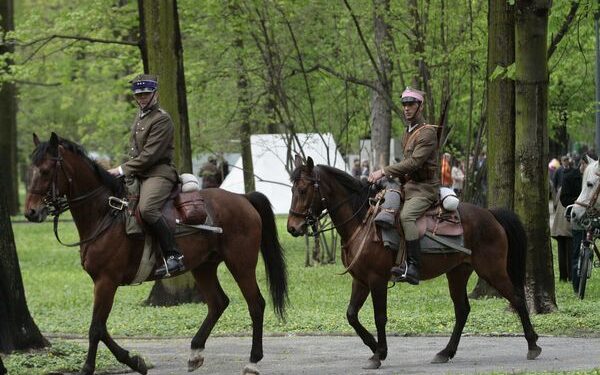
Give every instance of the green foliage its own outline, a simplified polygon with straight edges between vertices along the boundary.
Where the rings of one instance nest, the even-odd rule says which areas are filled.
[[[192,150],[238,151],[238,144],[230,142],[238,133],[241,116],[238,100],[236,56],[242,56],[248,75],[248,90],[252,106],[250,116],[252,131],[258,133],[270,131],[332,132],[343,152],[357,152],[358,138],[370,136],[370,88],[345,81],[316,67],[327,67],[342,76],[373,82],[376,75],[348,11],[341,2],[321,1],[231,1],[242,9],[235,17],[227,2],[180,0],[178,4],[185,63]],[[106,154],[116,163],[124,156],[130,120],[135,109],[128,94],[127,80],[142,70],[140,48],[126,45],[97,43],[49,37],[56,35],[79,36],[108,40],[136,42],[139,38],[137,5],[135,1],[111,1],[26,0],[17,2],[15,12],[15,32],[7,36],[17,42],[11,76],[4,74],[0,79],[13,79],[19,83],[19,143],[22,160],[28,154],[31,131],[46,134],[55,131],[85,145],[91,150]],[[469,115],[478,126],[485,90],[487,47],[487,1],[471,2],[473,25],[469,23],[468,7],[443,6],[420,0],[416,4],[421,17],[419,41],[413,30],[416,23],[408,6],[402,2],[392,2],[385,18],[392,30],[393,91],[394,97],[421,75],[419,61],[427,66],[432,97],[430,121],[438,121],[443,95],[451,96],[448,118],[451,145],[459,149],[466,149]],[[570,29],[551,58],[549,125],[552,130],[566,118],[570,139],[587,142],[593,129],[594,65],[593,13],[598,5],[594,0],[583,0]],[[372,2],[350,1],[371,53],[376,53],[373,39]],[[550,39],[559,31],[572,2],[554,2],[550,17]],[[394,136],[400,136],[403,128],[401,120],[393,116]],[[424,42],[424,52],[411,54],[411,47],[418,41]],[[473,113],[469,113],[471,73],[473,77]],[[242,38],[241,53],[233,44],[240,34]],[[300,57],[307,72],[302,73]]]

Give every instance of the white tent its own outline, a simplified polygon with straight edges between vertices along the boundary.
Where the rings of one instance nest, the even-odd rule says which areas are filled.
[[[276,214],[288,213],[291,202],[291,185],[289,173],[286,169],[287,155],[292,155],[292,159],[300,149],[296,141],[290,141],[288,136],[284,134],[251,135],[251,146],[256,190],[266,195],[270,201]],[[315,164],[323,164],[330,165],[342,170],[346,170],[346,165],[330,133],[321,134],[313,133],[297,134],[297,138],[306,156],[311,156]],[[242,167],[242,158],[240,158],[232,168],[220,187],[226,190],[238,193],[244,193],[244,187]]]

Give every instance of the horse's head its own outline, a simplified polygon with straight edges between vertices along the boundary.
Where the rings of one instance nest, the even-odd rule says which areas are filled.
[[[305,234],[307,225],[313,225],[318,219],[325,207],[324,207],[319,184],[319,178],[312,158],[308,157],[305,164],[300,155],[296,155],[294,163],[295,168],[292,174],[292,197],[291,206],[289,212],[287,227],[289,233],[296,237]]]
[[[596,211],[600,210],[600,201],[599,197],[600,191],[600,166],[598,161],[592,159],[586,156],[588,164],[583,174],[582,183],[582,190],[580,194],[572,208],[571,217],[574,221],[578,222],[585,216],[586,212]]]
[[[31,155],[31,164],[29,168],[29,182],[25,205],[25,217],[30,221],[37,222],[41,222],[45,220],[49,212],[48,204],[53,200],[63,195],[67,187],[67,182],[63,174],[59,172],[60,167],[62,147],[59,143],[59,137],[53,132],[49,141],[42,143],[34,132],[33,137],[35,148]]]

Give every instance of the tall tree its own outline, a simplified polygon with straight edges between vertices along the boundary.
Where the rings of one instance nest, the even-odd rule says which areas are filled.
[[[145,71],[159,76],[159,91],[161,105],[171,114],[175,127],[175,164],[180,172],[192,173],[191,150],[185,78],[184,69],[183,51],[176,0],[138,0],[142,50]]]
[[[509,76],[506,70],[514,64],[514,5],[504,1],[488,0],[488,48],[487,71],[488,82],[487,87],[487,152],[488,208],[502,207],[513,210],[514,205],[514,155],[515,143],[514,82]],[[486,281],[480,278],[472,294],[473,297],[490,296],[500,296]]]
[[[13,0],[0,0],[0,58],[5,57],[5,63],[0,62],[0,108],[0,161],[0,181],[7,182],[8,211],[12,215],[17,214],[19,209],[18,188],[17,135],[16,117],[17,113],[16,87],[12,80],[10,71],[13,64],[13,60],[14,46],[12,42],[6,39],[6,33],[14,30],[14,11]]]
[[[251,148],[251,118],[250,120],[251,111],[249,85],[249,79],[245,59],[245,52],[243,34],[243,22],[240,4],[237,0],[229,0],[228,5],[231,16],[233,28],[233,40],[232,45],[235,51],[235,67],[237,78],[238,99],[239,107],[239,126],[240,142],[243,166],[244,182],[245,192],[248,193],[255,191],[255,181],[252,155]]]
[[[515,11],[515,76],[516,130],[515,153],[515,209],[524,223],[528,240],[526,290],[531,311],[542,313],[550,312],[556,310],[556,304],[553,265],[549,234],[548,189],[547,179],[548,135],[547,119],[548,109],[548,81],[549,77],[547,59],[548,16],[552,0],[517,0]]]
[[[179,23],[177,0],[138,0],[142,52],[145,72],[159,75],[159,91],[161,104],[172,117],[175,127],[175,164],[180,172],[192,173],[191,151],[183,59],[183,51]],[[146,303],[154,305],[173,305],[181,303],[198,301],[202,299],[195,287],[195,283],[190,273],[171,279],[156,281]]]
[[[49,345],[48,341],[43,337],[32,318],[28,309],[14,239],[6,197],[6,184],[0,184],[0,233],[3,233],[0,237],[0,352],[8,353],[14,350],[21,350],[44,347]]]
[[[373,0],[373,8],[375,43],[376,50],[377,74],[378,78],[375,82],[376,90],[372,90],[371,107],[371,130],[372,152],[373,158],[371,162],[372,169],[381,168],[388,165],[390,160],[390,143],[391,135],[392,111],[385,96],[392,98],[392,62],[390,56],[392,49],[392,41],[390,33],[390,28],[386,19],[390,10],[390,4],[389,0]]]

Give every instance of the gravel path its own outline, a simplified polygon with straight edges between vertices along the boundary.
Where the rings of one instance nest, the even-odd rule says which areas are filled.
[[[526,360],[527,345],[524,337],[491,337],[467,336],[462,338],[456,357],[447,364],[429,364],[434,355],[446,345],[449,337],[388,337],[389,354],[379,370],[362,370],[361,366],[370,355],[368,348],[355,336],[287,336],[283,337],[264,337],[264,357],[258,367],[262,374],[307,374],[311,375],[338,374],[453,374],[514,373],[526,371],[570,371],[600,368],[600,338],[541,337],[538,342],[544,352],[535,360]],[[149,370],[148,375],[186,374],[190,339],[122,339],[117,341],[128,349],[136,351],[155,367]],[[194,374],[239,374],[248,361],[251,341],[250,337],[210,337],[204,352],[205,362]]]

